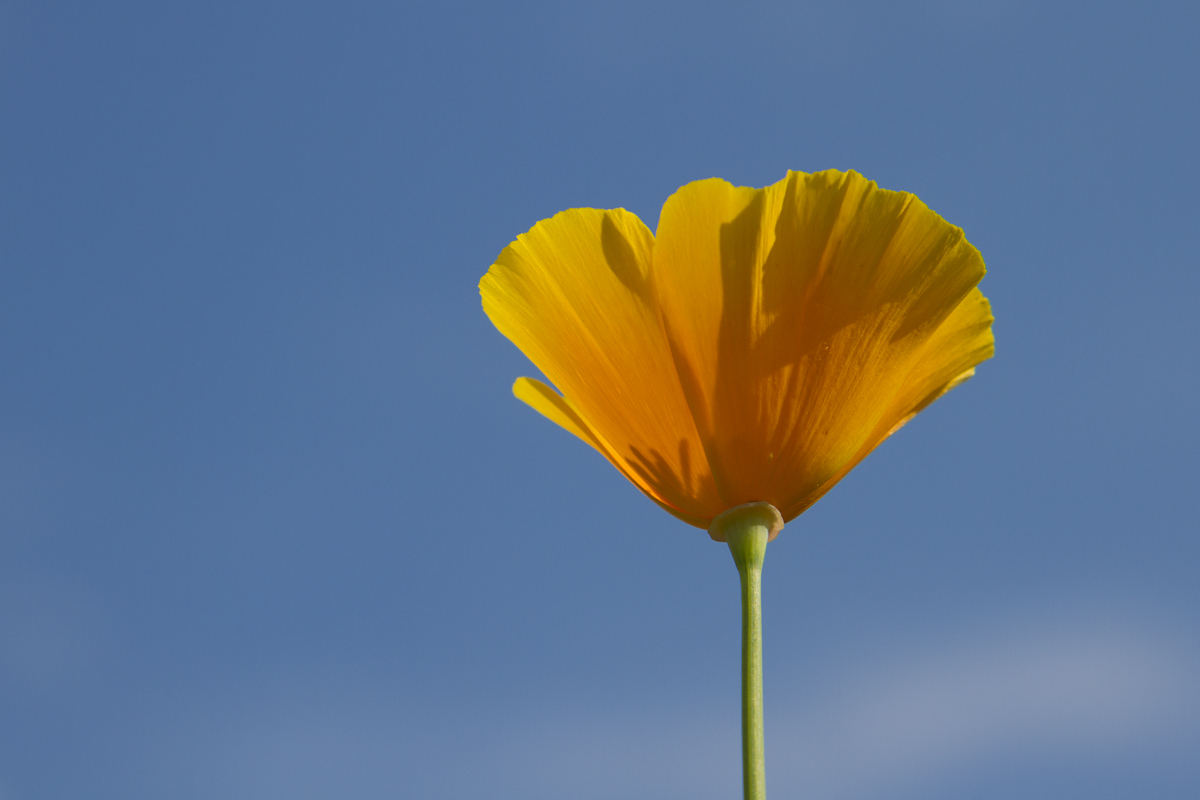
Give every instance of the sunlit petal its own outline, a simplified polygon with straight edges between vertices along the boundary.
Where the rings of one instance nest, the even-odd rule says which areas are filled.
[[[680,517],[700,525],[721,511],[663,332],[649,273],[654,237],[636,216],[623,210],[572,209],[540,223],[503,251],[480,285],[485,310],[499,330],[511,339],[562,393],[561,404],[531,384],[513,387],[518,396],[601,451],[639,488]]]
[[[983,261],[957,228],[948,224],[911,194],[881,190],[857,174],[831,171],[816,174],[790,173],[785,180],[759,191],[713,180],[688,184],[667,201],[660,216],[652,275],[677,370],[723,502],[729,506],[760,500],[776,505],[789,520],[813,502],[911,412],[991,353],[974,338],[936,334],[984,274]],[[958,370],[939,384],[945,370]]]
[[[549,386],[538,380],[526,377],[516,379],[512,388],[514,396],[610,458],[610,448],[600,440],[569,404]],[[620,469],[623,465],[617,460],[615,465]]]

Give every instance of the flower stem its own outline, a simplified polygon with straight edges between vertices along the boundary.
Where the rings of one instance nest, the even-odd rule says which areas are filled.
[[[734,508],[715,519],[710,532],[714,539],[727,541],[739,573],[741,589],[742,623],[742,737],[744,800],[765,800],[762,668],[761,595],[761,573],[767,544],[782,527],[782,519],[775,508],[765,503],[752,503]]]

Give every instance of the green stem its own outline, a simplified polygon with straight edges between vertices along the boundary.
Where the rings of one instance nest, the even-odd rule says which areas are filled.
[[[742,623],[742,735],[744,800],[765,800],[765,784],[762,673],[761,590],[761,572],[767,544],[783,526],[778,510],[766,503],[751,503],[731,509],[715,519],[710,532],[713,538],[727,542],[739,573],[741,589]]]

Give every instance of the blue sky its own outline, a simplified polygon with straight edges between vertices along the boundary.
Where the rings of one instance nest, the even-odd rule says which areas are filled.
[[[764,577],[768,787],[773,796],[861,800],[1194,798],[1200,790],[1200,563],[1197,405],[1200,15],[1193,4],[921,3],[64,3],[0,2],[0,537],[0,799],[53,798],[729,798],[739,793],[737,577],[727,549],[655,508],[596,454],[510,397],[511,380],[534,369],[483,317],[475,284],[503,246],[539,220],[570,206],[627,207],[653,227],[662,201],[682,183],[713,175],[759,187],[791,170],[856,169],[886,188],[911,191],[968,234],[990,267],[982,286],[996,312],[997,357],[883,446],[770,546]]]

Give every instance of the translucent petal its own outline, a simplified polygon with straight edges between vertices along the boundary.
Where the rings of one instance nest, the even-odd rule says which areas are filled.
[[[793,519],[813,504],[885,439],[897,431],[934,401],[975,375],[975,366],[994,355],[994,343],[991,325],[993,320],[988,302],[975,287],[929,339],[917,358],[901,392],[894,398],[892,408],[882,416],[880,424],[854,457],[826,482],[781,511],[787,519]]]
[[[599,440],[595,434],[561,396],[543,382],[527,377],[520,377],[513,383],[513,394],[535,410],[609,457],[610,448]],[[619,469],[623,467],[619,462],[615,464]]]
[[[498,329],[517,345],[562,393],[562,405],[532,384],[514,387],[518,396],[598,449],[643,491],[677,515],[701,525],[721,510],[665,338],[649,273],[654,240],[650,232],[635,215],[623,210],[572,209],[542,222],[505,249],[480,284],[484,309]]]
[[[790,173],[785,180],[761,190],[741,188],[716,179],[689,184],[667,200],[660,217],[652,275],[672,355],[722,502],[727,507],[753,501],[769,501],[790,519],[812,503],[929,396],[991,354],[975,338],[936,334],[984,274],[983,260],[962,234],[910,194],[880,190],[857,174],[829,171],[815,174]],[[962,368],[938,384],[947,369]]]

